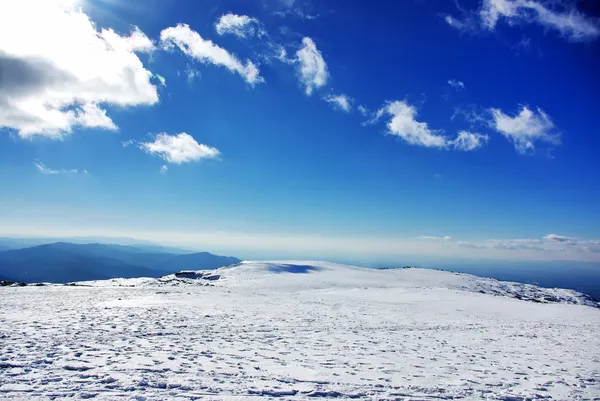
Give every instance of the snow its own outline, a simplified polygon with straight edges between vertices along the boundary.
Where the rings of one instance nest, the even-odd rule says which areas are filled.
[[[0,288],[0,399],[188,400],[193,399],[223,400],[270,399],[301,400],[317,398],[383,400],[483,399],[488,400],[569,400],[600,399],[600,310],[592,300],[571,290],[546,289],[446,272],[420,269],[374,270],[321,262],[289,261],[285,262],[246,262],[208,272],[188,272],[159,279],[118,279],[65,286],[55,285]]]

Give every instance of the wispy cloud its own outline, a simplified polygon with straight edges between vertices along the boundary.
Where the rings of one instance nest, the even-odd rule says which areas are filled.
[[[345,112],[350,112],[352,108],[352,104],[353,100],[349,96],[342,94],[335,95],[331,94],[324,97],[323,99],[330,104],[336,109],[341,110]]]
[[[483,0],[479,9],[473,13],[461,9],[464,19],[459,19],[449,15],[445,16],[445,21],[452,27],[461,31],[475,30],[479,27],[472,22],[476,18],[481,29],[494,30],[500,20],[505,20],[509,26],[515,26],[519,24],[537,24],[547,29],[555,31],[568,40],[573,41],[589,41],[596,40],[600,35],[600,26],[597,20],[587,16],[575,7],[574,2],[556,1],[522,0]]]
[[[535,142],[543,142],[555,145],[560,144],[560,134],[555,132],[555,125],[547,114],[538,107],[537,112],[530,109],[526,106],[522,106],[521,111],[516,115],[512,117],[506,114],[500,109],[490,109],[493,119],[491,123],[495,130],[502,134],[514,144],[516,150],[520,153],[525,154],[535,152]]]
[[[192,136],[184,132],[185,133],[174,134],[160,133],[155,136],[153,141],[149,142],[137,142],[139,148],[150,154],[158,156],[169,163],[178,164],[193,162],[205,159],[214,159],[219,157],[220,153],[218,149],[203,144],[199,144]]]
[[[584,239],[553,234],[548,234],[542,238],[506,239],[492,239],[480,241],[458,241],[457,245],[461,247],[468,247],[478,249],[516,251],[540,251],[545,253],[566,254],[570,254],[574,256],[578,256],[577,259],[589,259],[589,255],[593,258],[600,258],[600,240],[596,239]]]
[[[168,170],[168,166],[166,165],[162,165],[160,169],[160,173],[164,173],[163,174],[167,172]]]
[[[34,164],[37,169],[43,174],[47,175],[70,174],[77,174],[88,175],[87,170],[69,169],[70,170],[64,169],[52,169],[46,166],[43,162],[39,161],[35,161]]]
[[[449,15],[445,15],[444,18],[447,24],[456,29],[461,31],[465,31],[467,29],[467,25],[462,21],[456,18]]]
[[[185,71],[188,83],[190,84],[196,79],[200,79],[201,75],[200,71],[192,67],[188,64],[186,67]]]
[[[327,65],[321,53],[317,48],[313,40],[306,36],[302,41],[302,46],[296,53],[298,65],[298,75],[301,82],[305,87],[305,91],[307,95],[311,95],[314,90],[323,86],[327,83],[329,76]]]
[[[302,20],[314,20],[320,16],[312,12],[313,8],[311,1],[305,0],[300,1],[294,0],[277,0],[279,6],[277,10],[271,14],[281,17],[287,17],[289,16],[301,19]]]
[[[186,24],[178,24],[177,26],[164,29],[160,34],[161,42],[165,48],[177,47],[185,54],[200,63],[226,67],[229,71],[239,74],[248,84],[253,85],[265,81],[260,75],[259,69],[252,61],[248,60],[244,63],[235,56],[223,48],[215,44],[211,41],[203,38]]]
[[[439,240],[448,241],[452,239],[450,236],[445,236],[441,237],[437,236],[420,236],[416,238],[422,240]]]
[[[261,29],[259,21],[255,18],[244,15],[240,15],[229,13],[221,16],[215,25],[216,32],[220,35],[231,34],[241,38],[245,38],[253,36],[262,36],[265,32]]]
[[[489,127],[489,110],[485,108],[478,105],[471,104],[469,105],[464,105],[460,107],[455,107],[451,116],[451,120],[461,117],[473,127]]]
[[[362,105],[359,105],[357,108],[357,109],[362,116],[365,117],[369,116],[371,113],[371,111],[366,107]]]
[[[448,85],[457,90],[461,90],[465,89],[465,85],[464,82],[458,80],[452,79],[450,80],[448,80]]]
[[[452,147],[457,150],[466,151],[471,151],[483,146],[490,138],[486,135],[479,134],[466,131],[460,131],[455,139],[451,143]]]

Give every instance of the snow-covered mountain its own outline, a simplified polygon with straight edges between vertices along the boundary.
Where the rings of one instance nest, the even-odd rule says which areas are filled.
[[[318,261],[246,261],[214,270],[184,271],[159,278],[117,279],[75,283],[71,285],[102,287],[121,286],[125,287],[140,286],[146,287],[192,285],[217,285],[235,287],[247,287],[272,291],[297,291],[309,289],[360,288],[441,288],[501,296],[540,303],[559,303],[583,305],[600,308],[600,304],[591,297],[573,290],[557,288],[551,289],[525,284],[478,277],[466,274],[419,268],[385,269],[371,269]]]
[[[453,273],[415,268],[378,270],[320,262],[287,261],[283,262],[246,262],[209,271],[189,271],[158,278],[118,279],[36,287],[0,288],[0,399],[92,398],[105,400],[230,399],[282,398],[292,400],[323,398],[381,400],[485,399],[490,400],[593,399],[600,396],[600,311],[595,300],[571,290],[547,289]]]
[[[157,252],[145,245],[139,246],[127,246],[95,243],[81,244],[58,242],[0,252],[0,276],[5,277],[10,280],[31,283],[40,281],[58,283],[65,283],[71,281],[96,280],[109,279],[115,277],[157,277],[183,269],[212,269],[225,265],[240,262],[238,258],[210,254],[209,252],[177,253]]]

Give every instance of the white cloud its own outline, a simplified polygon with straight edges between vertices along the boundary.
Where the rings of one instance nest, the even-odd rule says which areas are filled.
[[[107,111],[99,108],[97,104],[93,103],[86,103],[79,108],[76,113],[75,120],[78,125],[90,128],[103,128],[109,130],[117,130],[117,126],[113,122],[107,115]]]
[[[415,118],[417,114],[416,108],[404,101],[394,101],[388,103],[378,111],[375,120],[377,120],[385,115],[392,117],[387,124],[389,134],[398,136],[411,145],[417,145],[427,147],[447,148],[448,144],[447,140],[444,136],[439,135],[439,131],[431,130],[426,122],[418,122]]]
[[[554,234],[549,234],[545,236],[544,235],[544,239],[550,241],[554,241],[567,243],[571,243],[571,241],[575,241],[576,239],[572,237],[565,236]]]
[[[240,38],[244,38],[257,35],[262,36],[265,32],[260,28],[260,24],[257,19],[244,15],[238,15],[231,13],[229,13],[221,16],[215,26],[216,31],[219,35],[232,34]]]
[[[489,29],[493,29],[501,15],[508,19],[516,17],[518,13],[519,4],[515,1],[509,0],[483,0],[482,6],[480,10],[480,15],[483,25]]]
[[[453,88],[459,90],[465,89],[465,87],[464,82],[453,79],[449,80],[448,81],[448,85],[449,85]]]
[[[484,29],[491,30],[495,29],[499,21],[503,19],[510,25],[534,23],[548,29],[554,30],[567,39],[573,41],[587,41],[597,39],[600,35],[600,26],[597,20],[587,16],[575,8],[574,2],[527,0],[483,0],[477,16],[479,23]],[[466,16],[465,20],[459,20],[451,16],[446,16],[445,20],[451,26],[462,31],[476,29],[476,25],[472,20],[472,16],[462,10]]]
[[[245,81],[251,85],[265,81],[259,74],[260,72],[257,66],[248,59],[244,65],[236,56],[209,40],[203,38],[196,32],[189,28],[188,24],[178,24],[177,26],[164,29],[160,35],[162,44],[167,48],[175,46],[188,56],[201,63],[210,64],[226,67],[229,71],[239,74]]]
[[[35,167],[43,174],[47,175],[68,174],[75,174],[79,173],[79,170],[75,169],[66,170],[64,169],[55,170],[48,167],[42,162],[41,161],[38,161],[34,162]],[[87,171],[83,169],[82,174],[84,175],[88,175]]]
[[[567,260],[593,260],[600,261],[600,240],[594,239],[584,239],[553,234],[549,234],[540,239],[535,238],[515,239],[493,239],[474,241],[460,241],[456,242],[456,246],[466,248],[485,250],[487,253],[495,250],[504,251],[506,256],[516,252],[520,253],[527,252],[541,256],[543,255],[547,258]]]
[[[314,89],[320,88],[326,84],[329,76],[327,66],[321,52],[317,49],[316,45],[312,39],[306,36],[302,41],[302,46],[296,53],[298,65],[298,73],[300,81],[305,87],[305,91],[307,95],[311,95]]]
[[[154,141],[150,142],[144,142],[138,143],[139,148],[149,153],[160,157],[167,162],[177,164],[193,162],[203,159],[213,159],[218,157],[221,153],[217,149],[203,144],[199,144],[192,136],[186,133],[181,133],[172,135],[165,133],[160,133],[155,136]]]
[[[483,245],[489,248],[504,250],[511,250],[515,251],[522,250],[531,250],[544,251],[548,249],[545,245],[543,241],[538,239],[508,239],[496,240],[492,239],[487,241]]]
[[[487,135],[482,135],[477,133],[473,133],[465,131],[460,131],[456,139],[452,141],[452,145],[454,149],[458,150],[467,151],[471,151],[476,149],[484,145],[489,139]]]
[[[409,144],[419,146],[444,149],[451,149],[465,151],[472,151],[484,145],[487,141],[487,136],[460,130],[456,139],[452,140],[444,136],[441,130],[434,130],[430,128],[426,122],[416,121],[417,109],[405,101],[393,101],[385,104],[367,124],[375,123],[384,116],[392,117],[387,123],[388,133],[399,137]]]
[[[350,112],[352,105],[352,99],[346,95],[342,94],[336,95],[330,94],[323,98],[326,102],[330,103],[333,107],[341,110],[346,112]]]
[[[490,109],[493,117],[492,126],[500,133],[513,142],[516,150],[520,153],[526,153],[533,152],[537,141],[549,143],[555,145],[560,144],[560,135],[554,132],[555,128],[554,124],[548,115],[538,108],[536,112],[531,110],[527,107],[523,106],[519,114],[513,117],[507,115],[499,109]]]
[[[369,110],[369,109],[362,105],[359,105],[357,109],[362,116],[366,117],[372,113]]]
[[[441,240],[448,241],[452,239],[450,236],[445,236],[441,237],[435,236],[420,236],[416,238],[418,239],[425,240]]]
[[[104,40],[112,47],[125,49],[130,52],[151,52],[156,49],[153,41],[148,38],[138,27],[134,27],[134,28],[130,35],[126,37],[123,37],[117,34],[112,30],[106,30],[103,34]]]
[[[160,169],[161,174],[162,173],[166,173],[168,170],[168,166],[166,165],[162,165]]]
[[[159,100],[156,88],[150,81],[152,74],[144,66],[135,52],[153,50],[153,43],[136,27],[130,35],[121,35],[110,29],[97,30],[95,24],[79,9],[71,9],[56,2],[23,0],[15,2],[0,1],[0,107],[0,127],[15,129],[20,137],[29,138],[38,135],[59,139],[72,132],[74,126],[116,129],[115,125],[107,114],[104,105],[115,105],[123,107],[154,104]]]

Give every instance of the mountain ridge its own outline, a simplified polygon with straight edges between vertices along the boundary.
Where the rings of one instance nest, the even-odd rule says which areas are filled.
[[[470,274],[414,267],[393,269],[378,269],[315,261],[243,261],[239,263],[210,270],[187,271],[171,274],[158,278],[121,279],[88,281],[74,285],[94,287],[137,287],[142,288],[179,287],[183,285],[215,286],[237,291],[266,292],[273,294],[282,294],[321,290],[335,291],[352,289],[354,290],[375,289],[379,291],[415,289],[426,291],[437,289],[470,293],[475,295],[498,296],[526,302],[545,304],[562,304],[579,305],[600,308],[600,303],[591,296],[571,289],[538,287],[534,285],[480,277]]]
[[[65,242],[57,242],[18,249],[7,250],[0,252],[0,276],[5,277],[11,281],[64,283],[69,282],[107,279],[119,277],[125,278],[142,277],[158,277],[181,270],[190,269],[213,269],[226,265],[239,262],[238,258],[216,255],[206,252],[186,254],[176,254],[160,252],[148,252],[143,248],[122,245],[93,243],[89,244],[76,244]]]

